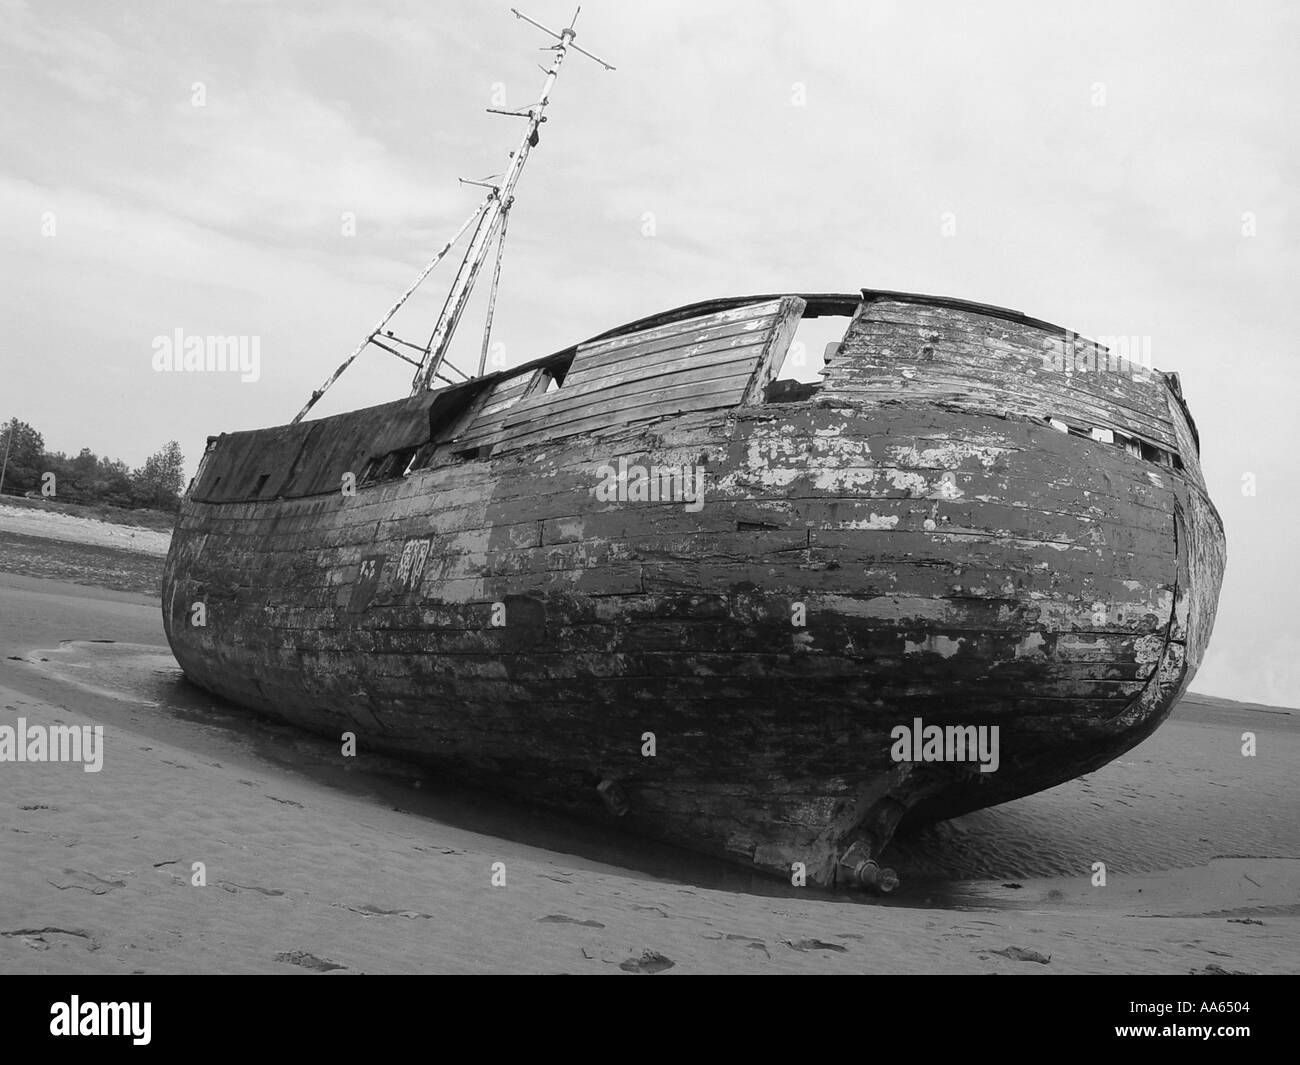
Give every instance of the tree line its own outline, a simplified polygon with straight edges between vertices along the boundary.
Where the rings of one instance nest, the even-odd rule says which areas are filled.
[[[74,456],[46,450],[42,436],[34,427],[14,417],[0,427],[0,494],[35,492],[45,497],[68,502],[166,510],[178,509],[184,482],[184,458],[177,441],[171,441],[148,458],[142,466],[134,470],[120,460],[97,455],[87,447]]]

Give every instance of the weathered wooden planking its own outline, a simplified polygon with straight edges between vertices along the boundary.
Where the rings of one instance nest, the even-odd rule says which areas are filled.
[[[700,384],[675,384],[628,394],[608,406],[586,404],[568,413],[569,419],[559,425],[549,424],[533,428],[526,423],[508,431],[498,450],[504,453],[577,436],[596,436],[603,432],[617,432],[639,423],[653,423],[661,418],[701,410],[725,409],[736,406],[745,395],[745,378],[733,373],[724,379]]]
[[[655,328],[580,347],[561,389],[531,398],[506,416],[505,435],[497,448],[503,452],[654,417],[731,407],[743,400],[756,376],[770,374],[769,364],[783,354],[805,304],[800,298],[788,297]],[[663,357],[679,369],[668,374],[656,357]]]
[[[350,472],[359,478],[368,461],[402,448],[419,446],[429,440],[428,410],[434,398],[427,394],[336,415],[316,421],[221,435],[213,445],[193,494],[196,499],[216,501],[251,499],[262,475],[268,478],[255,498],[294,497],[339,491],[343,474]]]
[[[499,381],[481,397],[464,427],[455,436],[451,442],[458,451],[494,445],[500,440],[510,409],[522,400],[526,392],[535,382],[540,371],[532,371]]]
[[[1178,447],[1165,398],[1168,388],[1161,373],[1063,369],[1065,360],[1060,334],[974,313],[913,303],[882,300],[865,304],[855,317],[836,358],[828,366],[822,398],[871,405],[894,402],[917,403],[933,402],[971,410],[1041,419],[1054,418],[1083,428],[1101,427],[1145,438],[1172,451]]]
[[[656,362],[654,355],[630,364],[620,364],[622,371],[574,383],[566,380],[563,390],[569,405],[568,411],[575,419],[587,416],[593,411],[605,409],[609,404],[652,395],[666,388],[705,382],[733,382],[752,371],[756,355],[761,355],[763,337],[756,342],[718,352],[703,351],[668,364]],[[553,398],[557,392],[526,396],[512,411],[508,420],[509,429],[524,425],[533,419],[549,417],[554,409]]]
[[[773,314],[782,300],[795,297],[770,297],[711,313],[701,314],[659,325],[653,325],[601,339],[592,340],[580,346],[595,353],[608,354],[627,348],[638,348],[677,338],[688,338],[695,334],[705,335],[714,330],[725,331]]]
[[[1091,340],[1067,331],[1026,321],[1010,321],[998,317],[967,312],[955,321],[946,309],[921,300],[902,303],[908,309],[900,315],[887,300],[871,304],[870,320],[876,328],[925,339],[931,336],[961,345],[978,338],[983,348],[1015,356],[1026,350],[1037,355],[1041,368],[1069,377],[1078,376],[1080,387],[1103,400],[1159,420],[1163,417],[1163,389],[1151,387],[1162,384],[1164,375],[1150,367],[1122,361],[1119,352],[1112,352]]]
[[[606,528],[599,513],[588,513],[581,535],[562,550],[543,544],[545,524],[539,521],[505,522],[507,515],[464,506],[456,511],[465,517],[440,535],[423,577],[427,587],[465,586],[447,601],[453,602],[470,589],[480,602],[524,592],[551,595],[561,589],[591,596],[652,592],[664,605],[680,596],[698,596],[716,585],[726,598],[735,587],[751,583],[756,571],[781,566],[763,578],[769,595],[775,595],[774,617],[783,613],[794,595],[810,595],[825,608],[851,617],[860,644],[874,654],[889,646],[904,669],[903,643],[877,644],[878,639],[901,641],[897,628],[919,623],[935,630],[938,618],[924,619],[929,608],[944,610],[943,636],[954,641],[971,639],[971,633],[1002,633],[1016,641],[1035,631],[1046,641],[1072,632],[1114,636],[1110,643],[1087,652],[1083,660],[1097,662],[1104,670],[1094,676],[1094,686],[1109,684],[1115,668],[1129,678],[1149,673],[1150,658],[1138,659],[1130,641],[1158,627],[1158,618],[1147,618],[1159,608],[1134,601],[1131,590],[1097,584],[1126,565],[1113,557],[1115,534],[1087,550],[1088,565],[1081,569],[1049,546],[1022,546],[999,540],[1005,517],[986,527],[981,550],[972,550],[973,527],[958,537],[942,526],[929,533],[921,527],[923,515],[966,505],[960,500],[933,500],[942,510],[904,516],[907,529],[882,527],[892,515],[876,512],[876,527],[856,528],[858,505],[848,483],[841,515],[821,518],[831,532],[809,535],[805,551],[794,531],[803,529],[800,507],[813,504],[819,495],[802,503],[795,497],[787,526],[769,533],[747,532],[697,537],[672,535],[672,521],[689,530],[698,519],[677,508],[657,508],[663,531],[649,538],[631,525],[618,540],[617,523]],[[341,541],[337,556],[350,576],[336,584],[330,574],[334,567],[322,557],[314,566],[323,595],[315,601],[324,606],[356,580],[360,559],[378,552],[386,556],[388,581],[405,541],[423,534],[419,513],[419,482],[433,478],[444,485],[453,477],[468,485],[466,466],[427,473],[383,491],[398,494],[382,506],[360,500],[357,510],[336,510],[334,520],[364,534]],[[232,595],[270,594],[276,569],[302,553],[301,522],[288,521],[269,526],[259,544],[257,536],[230,538],[230,553],[207,554],[214,573],[231,573],[250,552],[261,562]],[[562,501],[574,492],[549,460],[539,468],[524,466],[511,476],[511,491],[499,484],[491,495],[513,511],[540,492]],[[293,608],[276,615],[276,628],[305,640],[322,627],[331,628],[328,612],[315,618]],[[942,463],[958,471],[977,454],[950,447],[945,453],[916,451],[912,459],[928,472]],[[1133,617],[1121,612],[1118,622],[1130,635],[1115,632],[1113,622],[1093,623],[1090,616],[1097,600],[1133,606]],[[1104,452],[1103,468],[1096,470],[1099,485],[1126,468],[1140,477],[1140,464],[1119,452]],[[734,440],[733,461],[753,462],[773,449],[753,438],[751,425],[744,436]],[[793,434],[804,439],[831,440],[842,419],[831,413]],[[1056,671],[1046,662],[1039,678],[1052,684],[1068,681],[1059,698],[1088,679],[1085,670]],[[853,594],[865,605],[873,596],[892,605],[909,595],[922,606],[920,615],[896,604],[883,611],[850,605]],[[1165,580],[1159,567],[1145,565],[1127,570],[1127,580],[1136,578],[1153,591]],[[412,517],[375,522],[368,514],[376,510],[410,509]],[[1019,503],[1032,500],[1021,486],[1032,482],[1028,477],[1007,480],[1008,490]],[[899,423],[886,432],[899,446],[890,458],[894,463],[909,446]],[[999,454],[1034,461],[1033,450],[1004,446]],[[1076,575],[1077,586],[1072,592],[1061,584],[1061,568]],[[772,426],[772,442],[792,431],[779,418]],[[806,456],[792,453],[783,459],[795,471]],[[1151,508],[1151,522],[1168,522],[1168,512]],[[425,635],[426,648],[442,647],[435,631]],[[294,584],[301,602],[310,596],[310,584]],[[1016,564],[1015,558],[1032,558],[1035,551],[1043,557],[1033,565]],[[284,540],[283,563],[276,562],[275,540]],[[464,525],[482,521],[486,539]],[[1000,587],[1013,580],[1017,590],[1009,599]],[[1047,600],[1034,598],[1047,586],[1055,590]],[[769,491],[752,475],[747,478],[760,493]],[[739,500],[719,499],[712,506],[736,506]],[[773,473],[770,457],[755,469]],[[991,499],[978,505],[990,514],[996,506]],[[1050,481],[1041,484],[1039,493],[1056,491]],[[1045,496],[1038,504],[1044,514],[1052,509]],[[1138,509],[1127,520],[1147,522]],[[991,481],[980,490],[982,495],[996,487]],[[623,508],[622,516],[631,519],[636,512]],[[456,631],[472,631],[462,620]],[[834,559],[840,563],[838,571],[826,564]],[[932,424],[933,418],[920,417],[919,424]],[[1053,650],[1053,662],[1067,651]],[[553,653],[564,649],[552,641]],[[717,654],[702,646],[700,654]],[[984,600],[992,612],[977,605]]]
[[[745,346],[766,335],[779,308],[779,304],[760,304],[750,316],[737,318],[737,312],[729,312],[728,320],[720,322],[705,320],[707,324],[661,335],[651,339],[634,334],[595,344],[579,346],[584,353],[582,379],[590,379],[600,376],[602,372],[619,372],[625,362],[657,355],[663,362],[677,357],[679,352],[695,350],[716,350],[728,347]],[[692,321],[680,323],[680,327],[692,327]],[[655,329],[654,334],[663,334],[663,329]]]
[[[1178,452],[1183,461],[1188,478],[1204,496],[1205,484],[1199,460],[1199,447],[1196,442],[1192,425],[1183,406],[1171,391],[1167,397],[1169,416],[1177,442]]]

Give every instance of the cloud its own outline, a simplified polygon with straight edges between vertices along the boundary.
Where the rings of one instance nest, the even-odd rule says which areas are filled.
[[[127,84],[125,76],[131,61],[130,49],[113,36],[78,18],[74,12],[62,12],[45,5],[37,13],[23,0],[0,0],[0,38],[8,51],[18,53],[26,59],[30,68],[80,100],[95,104],[111,103],[132,108],[140,107],[143,98]]]

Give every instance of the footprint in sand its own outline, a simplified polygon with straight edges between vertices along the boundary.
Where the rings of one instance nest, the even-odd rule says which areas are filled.
[[[234,893],[241,891],[252,891],[257,892],[266,896],[284,896],[284,891],[276,889],[269,889],[254,885],[242,885],[232,882],[221,881],[220,886],[229,892]]]
[[[1051,962],[1051,956],[1042,954],[1034,950],[1012,946],[1003,949],[989,951],[989,953],[1014,960],[1047,964]]]
[[[43,951],[49,949],[58,939],[52,940],[48,937],[68,937],[81,940],[88,951],[99,950],[99,943],[91,933],[80,929],[65,929],[54,927],[43,927],[8,931],[0,930],[0,937],[15,938],[30,948]]]
[[[746,945],[743,949],[762,950],[766,957],[770,958],[771,956],[764,941],[757,938],[739,934],[726,934],[725,941],[742,942]]]
[[[69,869],[63,869],[63,877],[70,882],[60,883],[50,879],[46,881],[60,891],[74,889],[84,890],[96,895],[103,895],[117,888],[125,887],[125,881],[101,877],[83,870]]]
[[[307,952],[294,951],[278,953],[274,957],[275,961],[292,964],[322,972],[346,969],[346,966],[316,956]]]
[[[797,941],[781,941],[792,949],[798,951],[824,950],[836,952],[847,952],[847,948],[841,945],[826,942],[815,939],[806,939]]]
[[[536,919],[540,923],[563,923],[579,925],[585,927],[590,927],[602,929],[606,927],[603,923],[593,920],[581,920],[558,914],[553,914]]]
[[[343,908],[367,917],[383,917],[398,916],[410,919],[433,919],[432,915],[411,910],[385,910],[370,904],[364,904],[360,907],[344,906]]]
[[[657,952],[645,949],[639,957],[627,959],[618,966],[622,971],[645,974],[656,974],[676,965],[672,960]]]

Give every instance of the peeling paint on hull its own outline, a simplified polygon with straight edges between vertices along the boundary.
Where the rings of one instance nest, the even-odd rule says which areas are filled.
[[[327,734],[355,731],[359,745],[418,759],[447,774],[591,817],[611,817],[596,787],[613,781],[626,805],[621,825],[785,875],[800,861],[813,882],[835,883],[846,848],[879,853],[902,818],[943,818],[1038,791],[1097,768],[1142,740],[1165,718],[1193,675],[1209,638],[1223,565],[1222,529],[1200,481],[1189,435],[1182,469],[1162,468],[1157,479],[1141,457],[1031,421],[917,399],[876,405],[821,395],[799,402],[696,411],[430,468],[358,489],[263,500],[186,499],[173,540],[163,597],[168,638],[189,679],[235,702]],[[894,763],[890,730],[920,717],[927,723],[1000,727],[1001,766],[990,774],[969,763]],[[706,505],[693,513],[680,502],[597,503],[598,468],[621,458],[644,467],[704,464]],[[206,627],[189,625],[191,604],[206,602]],[[642,755],[644,733],[655,734],[655,756]]]

